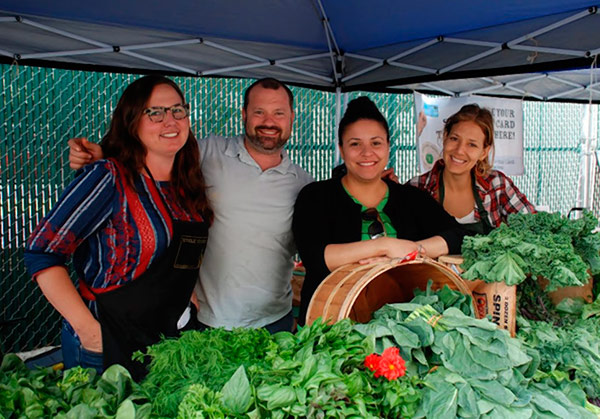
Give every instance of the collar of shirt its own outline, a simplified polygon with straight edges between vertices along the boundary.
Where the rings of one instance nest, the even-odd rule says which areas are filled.
[[[260,169],[258,164],[250,155],[244,144],[244,136],[238,136],[229,141],[225,149],[225,154],[230,157],[238,158],[242,162]],[[263,172],[275,171],[284,174],[290,173],[298,177],[297,173],[294,169],[294,167],[285,150],[281,150],[282,161],[278,165]]]

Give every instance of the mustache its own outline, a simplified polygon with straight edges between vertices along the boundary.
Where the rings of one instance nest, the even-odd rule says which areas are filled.
[[[276,126],[272,126],[260,125],[255,127],[255,131],[263,129],[264,130],[276,130],[277,132],[281,132],[281,128],[280,128]]]

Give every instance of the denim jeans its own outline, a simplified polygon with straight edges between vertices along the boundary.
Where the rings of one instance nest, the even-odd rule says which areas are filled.
[[[294,325],[294,321],[293,312],[291,311],[280,319],[263,327],[266,329],[272,334],[276,333],[280,331],[286,331],[291,332]]]
[[[70,325],[65,321],[63,323],[61,333],[61,339],[63,359],[65,370],[76,366],[80,366],[86,368],[94,368],[100,375],[103,371],[103,357],[102,353],[98,353],[87,350],[83,348],[78,338],[74,333]]]

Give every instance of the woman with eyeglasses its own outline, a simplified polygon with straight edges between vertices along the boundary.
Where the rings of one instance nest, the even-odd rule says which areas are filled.
[[[306,275],[301,294],[300,323],[304,322],[309,302],[318,285],[335,269],[345,264],[358,262],[367,263],[383,258],[402,258],[415,251],[433,258],[452,252],[459,253],[465,231],[430,195],[416,188],[382,179],[382,174],[388,163],[390,144],[389,128],[386,120],[371,100],[366,97],[360,97],[350,102],[339,126],[338,133],[340,153],[345,162],[347,172],[344,176],[310,184],[301,191],[296,202],[293,223],[293,230],[298,250],[306,270]]]
[[[158,341],[161,336],[175,336],[178,332],[178,321],[188,306],[197,278],[212,213],[206,197],[204,181],[199,166],[199,153],[197,143],[190,129],[189,108],[179,87],[170,79],[160,76],[145,76],[131,83],[124,91],[114,111],[108,132],[102,140],[103,159],[87,166],[66,189],[52,209],[40,222],[28,240],[25,256],[26,266],[46,297],[64,318],[61,339],[65,366],[93,367],[100,371],[115,363],[126,366],[136,380],[145,375],[144,364],[130,360],[134,352]],[[73,284],[65,265],[70,256],[79,282],[78,288]]]

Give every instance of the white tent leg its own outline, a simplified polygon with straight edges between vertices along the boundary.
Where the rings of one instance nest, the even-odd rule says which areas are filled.
[[[348,102],[348,93],[341,93],[341,89],[338,87],[336,90],[336,103],[335,126],[335,132],[334,136],[335,146],[335,156],[334,167],[342,163],[338,145],[338,129],[342,116],[342,114],[345,110],[347,106]]]
[[[340,164],[341,160],[339,149],[337,145],[338,143],[338,130],[339,124],[341,120],[341,88],[337,86],[335,96],[335,107],[336,105],[335,114],[335,123],[334,138],[335,156],[334,163],[334,167]]]
[[[597,158],[596,154],[598,142],[598,111],[595,105],[592,105],[592,91],[590,88],[590,99],[588,104],[586,105],[582,122],[582,142],[580,172],[577,199],[577,207],[592,209],[593,201],[593,196]],[[597,56],[590,69],[590,86],[593,86],[595,76],[593,70],[597,68]]]
[[[582,123],[582,140],[581,161],[579,187],[576,206],[588,209],[591,209],[592,205],[594,185],[594,173],[596,161],[596,155],[598,128],[598,112],[594,111],[593,105],[589,104],[585,107],[584,117]]]

